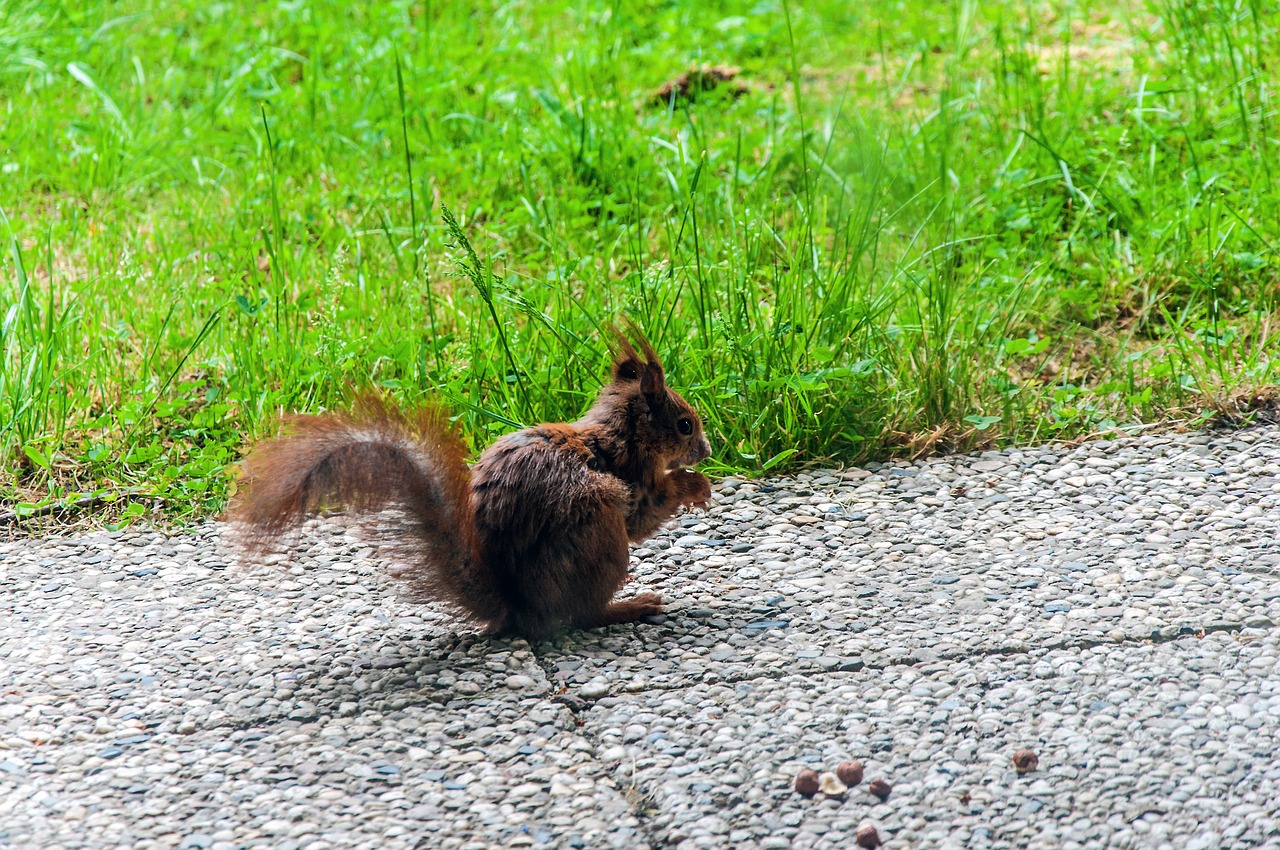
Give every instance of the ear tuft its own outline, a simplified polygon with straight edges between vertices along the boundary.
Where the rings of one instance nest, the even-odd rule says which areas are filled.
[[[659,358],[644,333],[634,321],[628,317],[623,319],[623,327],[610,323],[605,326],[611,338],[610,347],[614,359],[613,376],[614,382],[642,381],[642,392],[648,395],[660,392],[665,388],[664,372]],[[637,342],[641,351],[637,352],[633,339]]]

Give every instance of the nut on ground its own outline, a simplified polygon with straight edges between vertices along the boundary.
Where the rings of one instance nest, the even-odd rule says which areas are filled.
[[[829,797],[838,797],[844,795],[848,789],[846,785],[838,778],[836,774],[829,772],[823,772],[819,777],[819,782],[820,788],[825,795]]]
[[[837,766],[835,773],[838,778],[848,786],[852,787],[861,783],[864,775],[864,767],[860,761],[855,760],[843,762]]]
[[[1021,774],[1033,771],[1037,768],[1039,760],[1037,755],[1033,750],[1027,749],[1020,749],[1015,751],[1012,757],[1013,764],[1016,771]]]
[[[811,797],[818,792],[820,785],[819,776],[817,772],[810,769],[804,769],[796,777],[794,783],[795,791],[806,797]]]
[[[869,824],[863,824],[857,830],[855,834],[855,840],[858,845],[863,848],[876,848],[880,846],[882,842],[875,827]]]
[[[870,782],[868,786],[868,790],[882,801],[886,800],[891,793],[892,787],[887,781],[882,778],[878,778]]]

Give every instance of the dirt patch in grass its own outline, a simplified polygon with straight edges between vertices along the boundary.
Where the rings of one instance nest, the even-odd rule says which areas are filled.
[[[728,93],[731,97],[736,98],[746,93],[749,89],[745,82],[739,79],[741,69],[735,66],[723,65],[702,65],[680,74],[665,83],[651,95],[649,102],[651,106],[662,107],[694,102],[701,95],[717,90]]]
[[[1041,76],[1048,76],[1061,70],[1064,61],[1091,68],[1094,73],[1107,72],[1123,77],[1129,77],[1133,69],[1132,58],[1136,50],[1146,49],[1137,34],[1141,28],[1151,33],[1158,27],[1159,21],[1155,16],[1129,9],[1123,17],[1098,17],[1088,20],[1073,20],[1066,26],[1070,33],[1070,43],[1064,43],[1061,31],[1062,25],[1056,16],[1047,17],[1040,24],[1053,30],[1039,34],[1050,43],[1026,44],[1026,51]],[[1162,41],[1153,47],[1159,53],[1167,52],[1167,46]]]

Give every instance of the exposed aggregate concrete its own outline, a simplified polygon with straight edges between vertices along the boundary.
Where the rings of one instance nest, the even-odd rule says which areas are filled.
[[[1179,434],[942,458],[757,482],[721,481],[710,512],[685,516],[634,552],[632,589],[662,592],[670,612],[648,623],[571,634],[539,644],[477,637],[434,608],[402,601],[378,569],[375,554],[348,522],[312,523],[288,569],[237,565],[216,524],[170,536],[148,530],[0,543],[0,847],[135,848],[845,847],[868,821],[891,847],[1280,847],[1280,429],[1259,427],[1235,432]],[[858,785],[840,799],[799,797],[791,787],[799,769],[830,770],[849,757],[894,786],[884,803]],[[1019,776],[1009,758],[1021,746],[1036,750],[1040,768]]]

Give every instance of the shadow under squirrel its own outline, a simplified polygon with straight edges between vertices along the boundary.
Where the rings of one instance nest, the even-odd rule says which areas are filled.
[[[640,338],[640,352],[617,330],[612,378],[583,417],[574,423],[540,425],[501,437],[468,469],[465,444],[442,410],[430,406],[408,413],[373,395],[360,396],[350,412],[288,418],[283,435],[255,446],[245,461],[242,486],[229,514],[246,549],[263,552],[306,518],[334,505],[363,510],[397,507],[402,517],[390,532],[393,547],[410,566],[402,576],[414,594],[448,604],[465,618],[484,624],[490,633],[513,633],[535,638],[572,628],[624,623],[661,612],[661,597],[651,592],[620,601],[612,597],[628,581],[629,542],[647,539],[682,506],[705,507],[710,498],[710,483],[701,473],[683,468],[706,459],[711,452],[697,412],[666,384],[662,364],[648,342]]]

